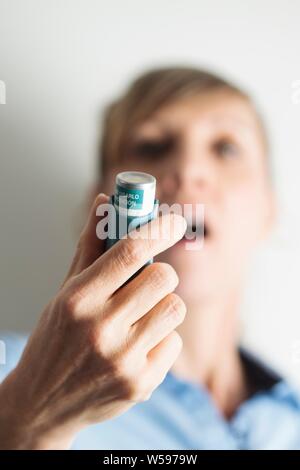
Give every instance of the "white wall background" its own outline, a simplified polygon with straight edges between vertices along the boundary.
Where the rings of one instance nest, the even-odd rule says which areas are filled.
[[[0,0],[0,79],[6,83],[6,105],[0,104],[0,254],[0,329],[29,330],[34,324],[43,307],[56,291],[68,266],[75,245],[80,208],[95,171],[95,149],[99,109],[138,72],[153,65],[180,63],[206,66],[225,74],[250,90],[257,99],[270,128],[279,199],[279,225],[270,243],[257,257],[246,294],[243,311],[245,342],[300,384],[300,223],[299,219],[300,189],[300,97],[293,100],[293,82],[300,79],[300,0],[150,0]]]

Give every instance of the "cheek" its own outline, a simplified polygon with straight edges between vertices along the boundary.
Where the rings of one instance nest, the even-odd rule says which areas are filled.
[[[237,250],[239,246],[243,249],[255,246],[259,239],[262,231],[265,201],[264,194],[262,189],[252,184],[250,185],[244,184],[227,194],[224,214],[226,219],[225,222],[232,239]]]

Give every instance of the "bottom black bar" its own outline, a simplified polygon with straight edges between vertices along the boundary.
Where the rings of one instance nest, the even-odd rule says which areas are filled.
[[[70,464],[74,467],[86,470],[94,468],[105,468],[108,466],[123,466],[123,468],[137,468],[143,465],[153,466],[160,465],[168,465],[171,467],[175,465],[188,465],[192,467],[204,465],[206,469],[208,465],[219,465],[220,467],[227,463],[240,465],[242,463],[252,464],[256,462],[263,463],[275,463],[285,465],[290,461],[295,462],[299,461],[300,455],[300,451],[271,451],[267,450],[263,451],[248,450],[226,451],[200,451],[196,450],[190,451],[162,450],[133,451],[123,450],[105,451],[101,450],[89,451],[80,451],[73,450],[69,451],[0,451],[0,463],[2,469],[4,463],[14,463],[22,465],[27,464],[40,464],[45,463],[49,466],[53,465],[66,463]]]

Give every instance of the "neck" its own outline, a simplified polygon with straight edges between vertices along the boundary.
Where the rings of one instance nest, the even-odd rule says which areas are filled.
[[[246,396],[246,382],[237,347],[238,343],[238,314],[239,297],[235,292],[230,296],[214,296],[213,300],[209,299],[195,302],[186,302],[187,308],[187,314],[185,320],[177,329],[183,340],[182,352],[173,366],[172,371],[176,375],[187,380],[200,383],[209,390],[218,407],[224,415],[229,417]]]

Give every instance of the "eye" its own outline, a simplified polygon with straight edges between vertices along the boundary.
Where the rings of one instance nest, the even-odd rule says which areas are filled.
[[[237,145],[231,140],[227,138],[223,138],[218,140],[213,144],[213,150],[216,155],[221,158],[234,157],[238,156],[239,152],[239,149]]]
[[[172,139],[157,140],[151,139],[146,139],[135,143],[132,148],[132,152],[136,157],[148,159],[155,158],[163,157],[169,153],[173,149],[174,143]]]

